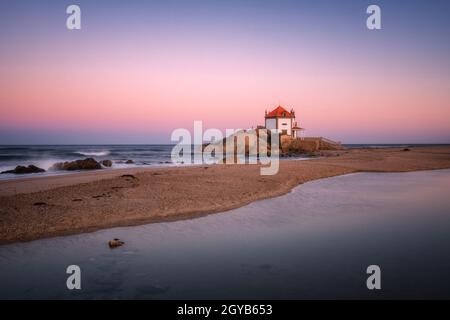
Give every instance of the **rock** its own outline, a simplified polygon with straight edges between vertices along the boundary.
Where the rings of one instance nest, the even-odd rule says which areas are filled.
[[[127,164],[134,164],[134,161],[132,160],[128,160],[124,163]]]
[[[410,151],[410,149],[408,148],[404,148],[403,151]]]
[[[101,161],[101,164],[106,167],[111,167],[112,165],[112,161],[110,160],[105,160]]]
[[[27,166],[29,167],[21,166],[17,166],[15,169],[1,172],[0,174],[5,174],[9,173],[16,174],[23,174],[38,173],[45,172],[45,170],[36,166],[32,165]]]
[[[108,244],[111,249],[113,249],[121,246],[125,243],[119,239],[115,238],[115,239],[109,241]]]
[[[125,178],[137,179],[134,175],[130,174],[125,174],[120,177]]]
[[[35,206],[44,206],[48,204],[45,202],[36,202],[32,204]]]
[[[51,168],[53,170],[70,170],[68,171],[77,170],[89,170],[102,169],[102,168],[101,164],[94,159],[92,158],[87,158],[83,160],[78,160],[70,162],[59,163],[55,163]]]

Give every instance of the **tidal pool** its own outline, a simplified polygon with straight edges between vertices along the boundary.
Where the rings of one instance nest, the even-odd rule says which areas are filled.
[[[238,299],[383,298],[450,298],[450,169],[405,173],[358,173],[315,181],[298,186],[289,194],[276,198],[264,200],[233,210],[190,220],[104,230],[91,233],[0,246],[0,298],[88,299]],[[368,290],[366,286],[366,267],[374,264],[381,267],[381,290]],[[77,264],[81,269],[81,290],[68,290],[66,286],[66,267]],[[125,246],[112,250],[106,243],[114,237],[125,241]]]

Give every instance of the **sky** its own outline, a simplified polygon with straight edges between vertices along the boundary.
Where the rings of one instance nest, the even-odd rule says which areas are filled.
[[[192,129],[194,120],[202,120],[204,128],[247,128],[264,124],[264,112],[280,105],[296,111],[297,121],[307,136],[322,136],[345,143],[450,143],[450,1],[442,0],[405,1],[347,0],[313,1],[263,0],[95,1],[25,1],[2,1],[0,8],[0,144],[134,144],[171,143],[171,132],[177,128]],[[366,9],[371,3],[381,7],[382,30],[368,30]],[[81,30],[68,30],[66,9],[72,3],[81,7]]]

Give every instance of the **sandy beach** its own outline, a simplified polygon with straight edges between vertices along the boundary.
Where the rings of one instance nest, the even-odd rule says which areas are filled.
[[[353,149],[324,152],[322,157],[305,161],[291,160],[281,160],[279,174],[271,176],[260,176],[259,165],[222,165],[149,169],[139,168],[97,171],[50,177],[18,179],[0,182],[0,244],[57,236],[88,232],[100,229],[190,218],[236,208],[256,200],[278,196],[286,193],[299,184],[313,180],[356,172],[401,172],[450,168],[450,147],[414,147],[405,152],[402,148],[368,149]]]

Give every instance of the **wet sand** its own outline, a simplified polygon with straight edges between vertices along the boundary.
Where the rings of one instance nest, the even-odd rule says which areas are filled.
[[[293,187],[308,181],[355,172],[401,172],[450,168],[450,147],[414,147],[404,152],[402,148],[376,149],[354,149],[328,152],[321,158],[306,161],[290,160],[281,160],[279,173],[273,176],[260,176],[259,165],[220,165],[172,168],[107,170],[51,177],[17,179],[0,182],[0,244],[22,241],[27,241],[48,237],[88,232],[100,229],[190,218],[240,207],[256,200],[278,196],[289,192]]]

